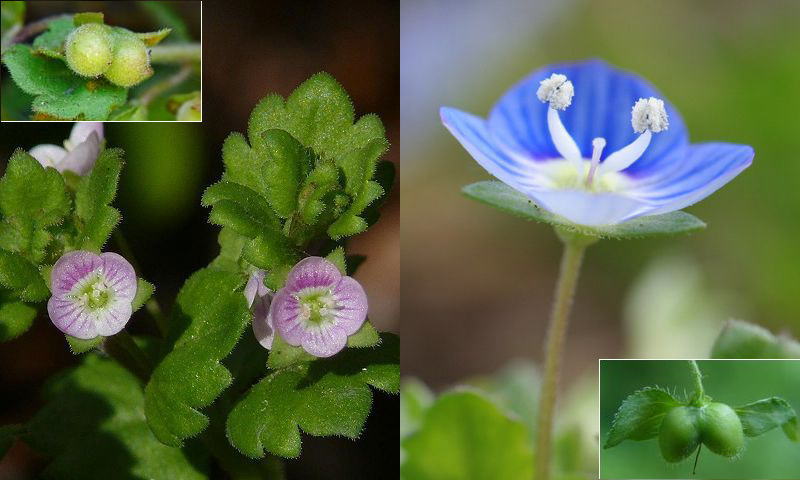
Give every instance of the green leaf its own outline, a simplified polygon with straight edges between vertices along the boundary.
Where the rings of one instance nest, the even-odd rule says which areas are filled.
[[[720,359],[767,359],[800,358],[800,342],[786,335],[776,336],[764,328],[754,324],[736,320],[729,320],[712,347],[711,358]]]
[[[55,58],[64,58],[64,44],[67,37],[75,27],[73,20],[70,16],[65,18],[57,18],[49,23],[47,31],[35,38],[33,44],[34,53],[40,53]]]
[[[782,427],[788,438],[795,442],[800,441],[798,429],[798,422],[796,412],[786,400],[778,397],[766,398],[734,409],[741,420],[745,435],[752,437],[758,436],[778,427]]]
[[[380,342],[380,334],[374,327],[369,320],[366,320],[359,330],[348,338],[347,346],[351,348],[361,348],[372,347],[376,345]]]
[[[462,191],[468,197],[505,212],[526,219],[548,224],[584,235],[601,238],[624,239],[679,235],[695,232],[705,228],[705,223],[686,212],[678,211],[665,214],[641,217],[620,224],[597,227],[577,225],[563,218],[544,210],[521,193],[499,181],[482,181],[464,187]]]
[[[342,275],[348,275],[346,264],[344,249],[342,246],[338,246],[328,254],[325,258],[336,266]]]
[[[372,394],[369,386],[391,393],[397,393],[399,386],[399,338],[390,334],[384,334],[381,346],[370,349],[348,349],[332,357],[273,371],[251,389],[230,413],[227,423],[227,435],[232,445],[248,457],[261,458],[265,451],[285,457],[294,458],[300,454],[301,446],[300,429],[311,435],[320,436],[338,435],[353,438],[359,437],[371,408]]]
[[[2,298],[0,305],[0,342],[5,342],[18,337],[27,331],[32,325],[37,313],[36,309],[20,301],[16,301],[12,298]]]
[[[331,162],[320,161],[309,174],[304,181],[300,192],[299,205],[299,209],[302,221],[308,225],[314,225],[320,221],[326,209],[332,207],[332,201],[328,198],[331,193],[336,191],[340,188],[339,181],[339,172],[336,166]]]
[[[473,391],[463,390],[443,394],[426,410],[418,430],[406,438],[401,444],[405,454],[405,461],[401,467],[401,477],[410,480],[441,480],[445,479],[474,480],[484,479],[529,480],[533,477],[533,452],[525,426],[517,420],[510,418],[488,399]]]
[[[209,268],[236,273],[245,273],[246,267],[241,261],[242,251],[249,239],[226,227],[221,230],[218,236],[218,242],[220,246],[220,254],[210,263]]]
[[[74,24],[75,26],[79,26],[88,23],[95,23],[104,24],[104,14],[101,12],[83,12],[81,13],[76,13],[73,18]]]
[[[4,51],[14,36],[18,33],[24,22],[25,10],[25,1],[3,1],[0,5],[0,50]]]
[[[656,436],[662,420],[671,409],[682,404],[667,392],[658,388],[648,387],[629,395],[624,401],[615,415],[610,432],[603,448],[611,448],[628,439],[639,441],[650,439]]]
[[[379,118],[374,115],[365,115],[353,124],[355,117],[352,103],[347,93],[333,77],[326,73],[319,73],[314,75],[298,87],[285,101],[278,95],[270,95],[260,101],[251,114],[248,129],[248,135],[251,145],[258,151],[263,149],[265,140],[261,134],[271,129],[285,130],[306,147],[311,147],[317,155],[323,158],[336,159],[352,150],[362,148],[375,139],[383,139],[385,134],[383,126]]]
[[[99,252],[119,222],[120,216],[117,210],[109,206],[116,195],[121,170],[123,164],[122,159],[123,153],[121,149],[107,149],[102,152],[89,175],[82,178],[76,191],[75,210],[77,215],[83,222],[80,229],[81,236],[79,242],[83,249]]]
[[[0,224],[0,248],[18,253],[37,264],[43,259],[45,248],[52,238],[46,228],[60,223],[71,207],[63,178],[55,169],[42,167],[35,159],[21,149],[17,149],[12,155],[5,174],[0,181],[0,215],[3,220]]]
[[[164,28],[157,31],[141,33],[137,33],[136,36],[144,42],[148,46],[154,46],[161,42],[165,38],[171,33],[172,29],[168,28]]]
[[[91,339],[80,339],[69,335],[65,335],[67,342],[72,353],[78,355],[92,350],[100,346],[106,338],[101,335]]]
[[[170,338],[174,340],[174,346],[155,369],[145,390],[145,408],[148,424],[158,439],[165,444],[179,447],[186,438],[193,437],[205,429],[209,419],[198,410],[211,404],[232,381],[231,373],[219,362],[230,354],[245,328],[249,325],[251,317],[245,298],[240,289],[244,281],[244,276],[217,270],[203,269],[191,276],[178,294],[177,303],[170,321]]]
[[[127,105],[112,111],[109,120],[114,121],[143,121],[148,119],[148,107],[145,105]]]
[[[236,205],[228,207],[229,212],[212,213],[212,223],[224,226],[228,223],[240,224],[238,230],[254,234],[248,236],[254,236],[266,226],[279,228],[280,224],[274,212],[264,197],[248,187],[237,183],[222,181],[207,188],[203,195],[201,203],[205,206],[213,206],[221,202],[230,202]],[[226,218],[228,214],[242,217],[241,219],[231,218]]]
[[[0,250],[0,285],[13,291],[20,299],[30,302],[38,302],[47,299],[50,295],[50,291],[36,266],[20,255],[10,252],[4,250]]]
[[[137,290],[132,302],[132,308],[133,312],[139,310],[150,298],[153,294],[155,290],[155,286],[149,282],[141,278],[137,278]]]
[[[30,46],[19,44],[9,48],[3,56],[3,61],[8,68],[15,83],[28,94],[35,96],[32,106],[32,111],[61,119],[98,120],[106,120],[112,108],[123,105],[127,97],[127,91],[104,80],[83,78],[73,73],[63,61],[33,54]]]
[[[263,132],[264,150],[258,154],[266,155],[266,161],[262,173],[266,189],[266,197],[273,209],[283,218],[289,218],[297,208],[298,197],[301,181],[311,167],[311,159],[302,145],[286,131],[278,129],[270,129]]]
[[[137,378],[117,363],[90,353],[77,368],[72,369],[48,384],[45,397],[48,402],[27,424],[28,432],[22,437],[32,448],[53,459],[40,476],[45,479],[79,478],[84,479],[134,479],[145,478],[161,480],[197,480],[207,478],[207,458],[195,448],[182,450],[162,445],[148,429],[144,415],[144,396]]]

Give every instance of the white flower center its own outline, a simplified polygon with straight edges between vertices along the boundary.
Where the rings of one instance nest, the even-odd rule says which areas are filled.
[[[84,307],[93,310],[102,309],[108,306],[113,298],[114,294],[113,290],[106,285],[102,275],[97,274],[88,277],[76,285],[71,296],[74,300]]]
[[[320,287],[314,288],[307,288],[296,294],[295,297],[298,301],[300,306],[300,313],[299,315],[301,323],[308,328],[316,328],[323,327],[332,323],[335,321],[335,314],[338,307],[335,297],[330,288]]]
[[[623,189],[627,182],[627,177],[620,173],[629,167],[641,157],[648,147],[652,138],[652,134],[667,130],[669,123],[663,100],[652,97],[638,100],[632,108],[631,121],[634,131],[640,134],[634,141],[611,154],[600,164],[600,158],[607,142],[603,137],[597,137],[592,141],[593,151],[590,159],[583,158],[579,148],[561,121],[558,110],[565,110],[571,103],[575,88],[565,75],[553,74],[548,78],[541,81],[536,95],[542,102],[549,103],[547,115],[548,129],[554,144],[561,157],[543,163],[543,169],[551,181],[551,187],[566,189],[581,189],[593,192],[605,192]]]

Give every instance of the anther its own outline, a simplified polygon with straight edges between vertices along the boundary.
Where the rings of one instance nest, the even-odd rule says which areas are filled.
[[[653,97],[646,99],[640,98],[632,108],[631,121],[633,128],[636,133],[642,133],[648,130],[657,133],[666,130],[669,125],[667,113],[665,109],[663,100]]]
[[[574,95],[574,87],[571,81],[569,81],[565,75],[554,73],[548,78],[541,81],[537,92],[537,96],[539,100],[545,103],[549,103],[550,107],[557,110],[564,110],[569,106]]]

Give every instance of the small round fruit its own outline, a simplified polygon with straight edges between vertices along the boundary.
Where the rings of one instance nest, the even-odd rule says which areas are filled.
[[[95,23],[88,23],[75,28],[68,36],[65,43],[65,54],[67,63],[71,70],[84,77],[96,77],[104,73],[112,62],[112,42],[107,26]]]
[[[697,449],[700,443],[699,409],[695,407],[676,407],[667,414],[661,424],[659,435],[659,444],[663,458],[668,462],[678,462],[686,458]]]
[[[150,63],[147,48],[143,41],[131,33],[116,33],[114,42],[113,59],[109,67],[104,74],[109,81],[114,84],[123,87],[131,87],[140,83],[150,77],[153,73]]]
[[[703,407],[700,420],[701,440],[712,452],[729,458],[738,455],[744,449],[744,436],[742,424],[736,412],[726,404],[718,403],[711,403]]]

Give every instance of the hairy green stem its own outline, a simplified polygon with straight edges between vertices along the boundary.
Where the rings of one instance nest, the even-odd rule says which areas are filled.
[[[152,63],[168,64],[173,63],[201,62],[202,54],[201,45],[198,43],[185,43],[183,44],[175,44],[159,45],[151,47],[150,52],[150,59]]]
[[[573,302],[580,270],[586,247],[595,242],[596,239],[571,232],[556,230],[564,245],[564,247],[545,346],[545,359],[539,406],[537,429],[535,475],[535,480],[549,480],[551,472],[552,436],[555,408],[562,360],[570,312]]]
[[[192,67],[189,65],[185,65],[174,74],[159,82],[146,90],[135,102],[140,105],[146,106],[161,94],[185,81],[190,75],[192,71]]]
[[[695,399],[698,401],[702,401],[704,396],[704,389],[702,381],[702,374],[695,360],[690,360],[690,366],[692,370],[693,377],[695,386]]]
[[[146,384],[153,370],[153,365],[142,350],[136,344],[132,336],[125,330],[122,331],[106,339],[103,345],[103,351],[138,377]]]

